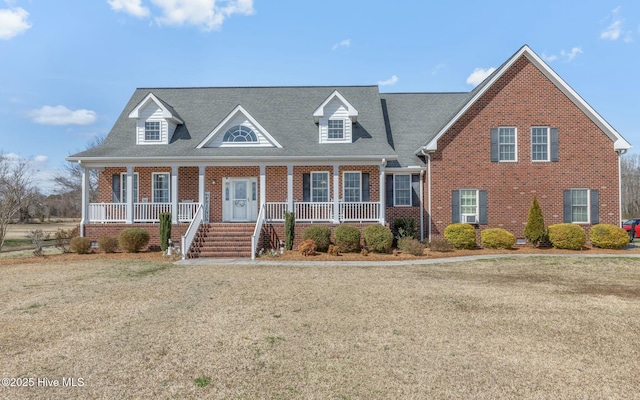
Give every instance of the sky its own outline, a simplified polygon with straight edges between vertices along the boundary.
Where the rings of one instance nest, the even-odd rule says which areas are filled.
[[[630,152],[640,152],[640,3],[636,0],[540,0],[533,2],[486,0],[477,3],[466,0],[398,0],[393,2],[377,0],[57,0],[0,0],[0,137],[0,152],[11,159],[31,159],[34,181],[44,193],[56,192],[51,178],[66,162],[65,157],[85,149],[95,138],[107,134],[137,87],[300,86],[323,85],[379,85],[381,92],[468,92],[526,44],[547,62],[575,91],[635,147]]]

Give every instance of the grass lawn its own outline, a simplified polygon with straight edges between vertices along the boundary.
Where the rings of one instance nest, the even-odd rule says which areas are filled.
[[[151,260],[86,260],[0,266],[0,369],[3,377],[34,378],[34,387],[0,387],[0,398],[77,398],[140,399],[172,398],[285,399],[294,398],[335,399],[466,398],[485,399],[508,398],[637,398],[640,386],[640,258],[521,257],[458,263],[398,266],[347,267],[336,265],[304,267],[255,265],[247,266],[182,266]],[[82,387],[44,387],[45,380],[61,380],[69,377]]]

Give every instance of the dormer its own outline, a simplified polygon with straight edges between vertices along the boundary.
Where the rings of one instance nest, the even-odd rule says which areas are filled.
[[[129,114],[129,118],[136,119],[136,144],[142,145],[153,144],[169,144],[177,126],[184,123],[172,107],[157,97],[153,93],[149,93]]]
[[[336,90],[313,112],[314,121],[319,125],[319,143],[352,143],[352,125],[357,121],[358,111]]]
[[[202,142],[196,148],[219,147],[270,147],[283,148],[257,120],[250,115],[241,105],[238,105],[224,118]]]

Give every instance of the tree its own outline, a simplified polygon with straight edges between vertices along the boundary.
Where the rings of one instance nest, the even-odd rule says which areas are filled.
[[[29,160],[12,158],[0,153],[0,251],[4,244],[8,226],[13,219],[19,216],[20,211],[28,208],[35,197],[36,191],[32,183],[32,178],[31,165]]]
[[[534,196],[532,204],[529,211],[528,220],[525,229],[524,233],[525,237],[533,246],[537,246],[541,242],[546,240],[546,232],[544,220],[541,209],[537,200],[537,196]]]
[[[640,215],[640,154],[626,154],[621,159],[621,188],[622,218],[628,218]]]

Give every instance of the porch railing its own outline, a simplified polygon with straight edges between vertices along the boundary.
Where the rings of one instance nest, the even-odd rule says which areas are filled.
[[[266,203],[260,209],[258,215],[256,224],[253,235],[251,237],[251,249],[252,247],[251,260],[255,260],[258,242],[261,233],[262,227],[265,219],[265,215]]]
[[[98,223],[116,222],[121,223],[126,222],[127,218],[127,203],[90,203],[88,208],[89,222]],[[159,222],[159,215],[164,212],[168,213],[172,212],[172,203],[133,203],[133,222]],[[200,203],[188,202],[178,203],[178,222],[187,222],[192,221]]]
[[[340,202],[340,221],[378,221],[380,214],[380,202]]]
[[[378,221],[380,217],[380,202],[339,202],[339,221]],[[334,202],[294,202],[294,208],[296,221],[333,221],[334,213]],[[284,220],[284,212],[289,210],[286,202],[269,202],[265,204],[265,219],[268,221],[280,221]]]
[[[296,221],[329,221],[333,220],[333,202],[296,202],[294,205],[295,217]]]
[[[187,230],[181,239],[181,256],[183,260],[185,259],[193,241],[200,225],[203,219],[203,208],[201,204],[195,203],[197,206],[197,208]]]
[[[288,206],[286,202],[266,202],[265,205],[265,219],[271,221],[284,221],[284,213],[288,210]]]

